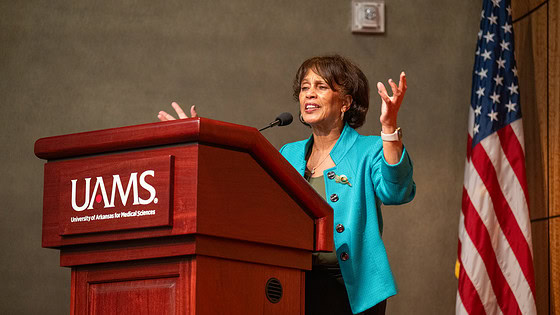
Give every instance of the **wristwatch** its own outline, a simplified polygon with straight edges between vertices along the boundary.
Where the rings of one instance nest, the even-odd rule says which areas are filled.
[[[402,131],[400,127],[399,127],[391,134],[386,134],[381,131],[381,137],[383,141],[400,141],[402,138]]]

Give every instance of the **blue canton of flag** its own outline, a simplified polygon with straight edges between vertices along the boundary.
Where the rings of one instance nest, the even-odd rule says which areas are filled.
[[[471,105],[475,113],[473,131],[473,147],[489,135],[521,117],[521,112],[519,98],[517,71],[513,52],[514,48],[514,40],[512,28],[511,8],[509,4],[505,11],[499,7],[506,5],[505,1],[494,0],[486,2],[481,14],[481,20],[478,38],[473,75],[473,90],[471,96]]]

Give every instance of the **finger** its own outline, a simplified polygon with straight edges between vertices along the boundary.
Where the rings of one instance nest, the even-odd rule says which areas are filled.
[[[402,73],[401,71],[400,78],[399,86],[402,90],[406,90],[407,88],[407,84],[406,75],[404,71]]]
[[[198,117],[198,114],[197,114],[195,105],[192,105],[190,109],[191,117],[193,118]]]
[[[393,93],[393,97],[394,96],[399,94],[398,88],[395,82],[391,79],[388,80],[388,81]]]
[[[378,82],[377,85],[378,90],[378,94],[381,96],[382,100],[386,102],[386,103],[390,102],[390,99],[387,93],[385,86],[380,82]]]
[[[167,113],[164,111],[160,111],[158,115],[158,118],[162,121],[175,120],[175,118],[171,115]]]
[[[178,115],[179,118],[182,119],[188,118],[188,117],[184,112],[180,106],[175,102],[170,103],[175,110]]]
[[[377,83],[378,93],[382,94],[380,93],[382,93],[386,95],[387,95],[387,91],[383,83],[379,82]]]
[[[407,86],[406,75],[404,71],[400,73],[399,89],[404,92],[405,90],[406,92]]]

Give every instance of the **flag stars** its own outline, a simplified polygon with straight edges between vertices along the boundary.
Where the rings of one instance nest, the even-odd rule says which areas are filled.
[[[484,62],[485,61],[489,59],[491,59],[491,55],[492,51],[487,51],[485,48],[484,53],[483,53],[480,55],[484,58]]]
[[[511,86],[507,87],[507,88],[510,92],[511,95],[515,94],[519,94],[518,90],[518,86],[516,85],[512,82]]]
[[[493,33],[489,33],[491,32],[487,31],[487,34],[483,36],[486,40],[488,44],[490,41],[494,42],[494,39],[493,38],[495,34]]]
[[[512,103],[510,99],[509,102],[509,103],[505,105],[508,109],[508,113],[514,111],[512,112],[516,112],[516,105],[517,105],[516,103]]]
[[[502,43],[501,41],[500,45],[503,51],[504,50],[509,50],[509,44],[511,43],[504,41],[506,40],[502,40]]]
[[[503,86],[503,79],[505,78],[501,77],[498,73],[496,76],[496,77],[493,78],[495,82],[496,86],[501,85]]]
[[[480,114],[481,116],[481,111],[482,107],[479,104],[479,107],[478,105],[474,111],[475,117],[479,116]]]
[[[498,112],[494,112],[493,108],[492,111],[486,115],[490,118],[491,121],[498,121]]]
[[[500,26],[504,29],[504,33],[512,33],[512,25],[511,25],[506,22],[503,26]]]
[[[501,55],[498,60],[496,60],[497,65],[498,63],[498,69],[500,68],[504,68],[505,70],[505,64],[506,60],[502,59]]]
[[[482,79],[487,77],[487,74],[488,70],[486,69],[482,69],[476,74],[480,76],[480,80],[482,80]]]
[[[490,21],[490,25],[495,24],[497,25],[497,19],[498,17],[493,15],[493,13],[490,13],[492,14],[488,17],[486,18]]]
[[[476,91],[476,95],[477,94],[479,99],[484,96],[484,94],[485,88],[483,87],[478,87],[480,88]]]
[[[492,95],[489,97],[492,99],[493,103],[498,104],[500,103],[500,95],[495,92],[497,91],[494,91]]]
[[[475,136],[478,132],[479,133],[480,124],[479,126],[479,124],[475,124],[473,129],[473,133]]]
[[[513,32],[516,27],[512,22],[510,1],[498,0],[484,0],[484,9],[481,13],[480,28],[473,30],[477,35],[475,54],[475,66],[473,70],[471,94],[470,115],[468,130],[475,145],[486,137],[493,134],[500,128],[520,117],[521,111],[521,105],[519,99],[519,81],[514,52],[517,48],[514,43]]]

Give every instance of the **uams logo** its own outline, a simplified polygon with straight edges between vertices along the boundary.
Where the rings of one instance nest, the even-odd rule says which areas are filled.
[[[76,199],[78,179],[71,179],[72,189],[72,208],[76,211],[82,211],[88,209],[93,209],[94,201],[100,203],[103,199],[104,208],[111,208],[115,207],[115,199],[116,193],[118,190],[122,205],[126,206],[130,192],[132,191],[133,201],[132,205],[146,205],[153,202],[157,204],[156,191],[153,186],[146,182],[146,177],[149,176],[154,177],[154,170],[146,170],[138,176],[137,172],[131,173],[125,192],[119,175],[113,175],[113,179],[110,200],[108,196],[102,176],[96,178],[96,180],[93,192],[90,191],[91,183],[92,178],[85,178],[85,195],[84,204],[78,207]],[[139,197],[139,186],[148,192],[149,192],[149,199],[143,199]]]

